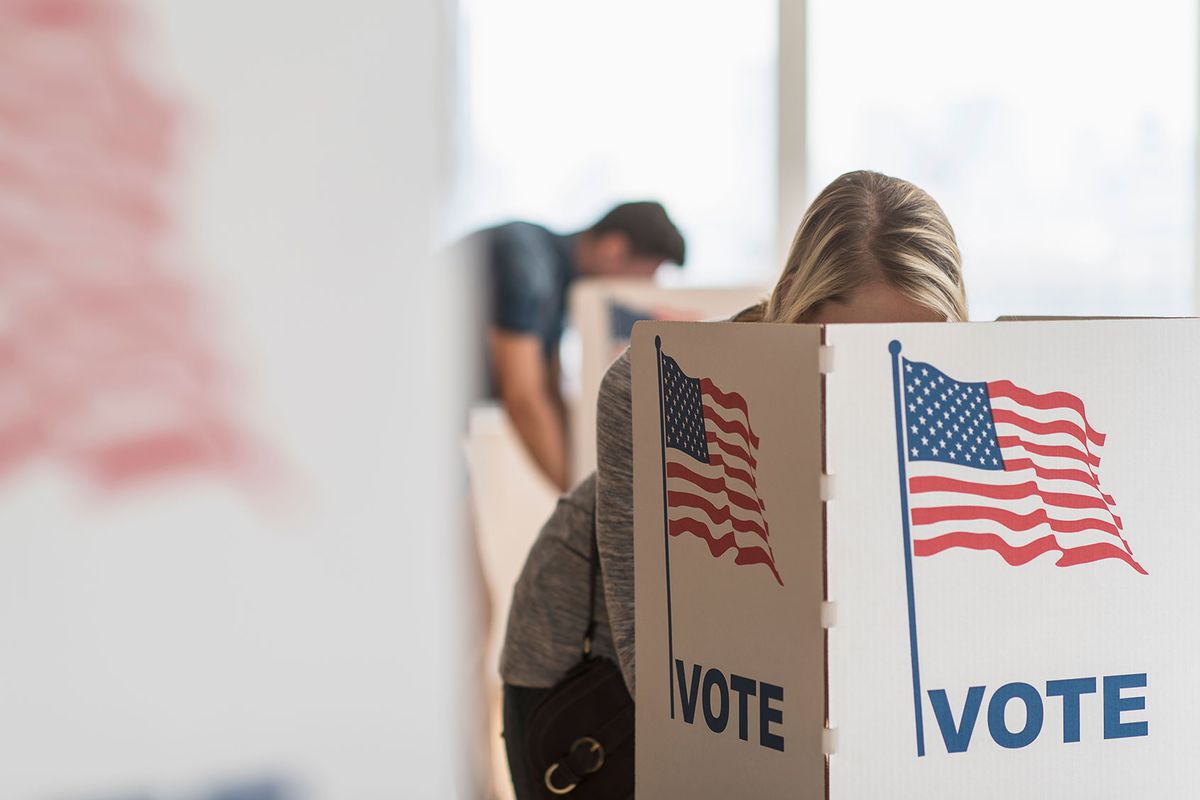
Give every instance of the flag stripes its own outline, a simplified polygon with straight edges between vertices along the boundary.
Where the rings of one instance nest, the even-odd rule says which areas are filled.
[[[1091,425],[1082,399],[1066,391],[1037,393],[1005,380],[971,383],[956,381],[930,364],[903,359],[905,441],[914,556],[932,556],[955,548],[993,552],[1015,567],[1047,553],[1057,553],[1056,565],[1066,567],[1114,558],[1145,574],[1124,537],[1124,526],[1113,497],[1102,489],[1099,474],[1106,437]]]
[[[733,550],[736,565],[765,565],[779,584],[783,583],[774,561],[765,504],[759,495],[756,474],[759,439],[751,424],[748,405],[740,393],[724,391],[710,379],[689,377],[672,357],[662,354],[662,393],[664,404],[664,431],[667,526],[670,537],[689,536],[703,540],[714,558]]]

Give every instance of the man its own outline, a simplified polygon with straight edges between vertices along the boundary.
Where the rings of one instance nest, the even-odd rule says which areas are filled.
[[[481,267],[486,303],[483,312],[486,319],[486,360],[490,395],[500,400],[525,446],[545,476],[560,490],[569,489],[565,411],[559,387],[558,347],[565,326],[569,285],[578,277],[651,277],[664,260],[682,266],[685,255],[684,239],[660,203],[644,201],[619,204],[588,229],[571,235],[559,235],[531,222],[512,222],[475,233],[468,241]]]

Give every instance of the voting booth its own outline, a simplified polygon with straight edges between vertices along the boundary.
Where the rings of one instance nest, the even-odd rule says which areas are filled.
[[[1181,319],[818,326],[715,323],[638,323],[633,338],[636,611],[637,791],[640,797],[953,798],[1191,796],[1200,784],[1197,671],[1200,529],[1200,320]]]
[[[580,344],[578,390],[575,396],[570,417],[571,442],[570,463],[572,481],[578,481],[596,468],[596,404],[602,379],[609,366],[629,346],[633,325],[643,320],[701,321],[727,319],[740,311],[765,299],[770,292],[761,287],[668,288],[647,280],[617,279],[582,279],[573,284],[569,301],[572,324],[578,332]]]

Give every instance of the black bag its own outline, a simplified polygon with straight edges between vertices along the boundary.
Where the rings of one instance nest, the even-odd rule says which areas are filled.
[[[591,647],[595,624],[594,608],[596,576],[599,569],[596,541],[593,532],[589,586],[589,622],[583,638],[582,660],[551,689],[549,694],[531,714],[526,727],[526,754],[530,776],[538,785],[538,796],[547,800],[564,797],[574,800],[624,800],[634,796],[634,704],[619,668],[612,660],[592,656]]]

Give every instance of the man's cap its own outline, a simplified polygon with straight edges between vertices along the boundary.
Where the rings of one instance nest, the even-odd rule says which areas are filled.
[[[656,256],[680,266],[685,262],[685,243],[682,235],[661,204],[655,201],[638,201],[619,204],[611,210],[589,230],[595,234],[619,232],[628,236],[633,252],[642,255]]]

